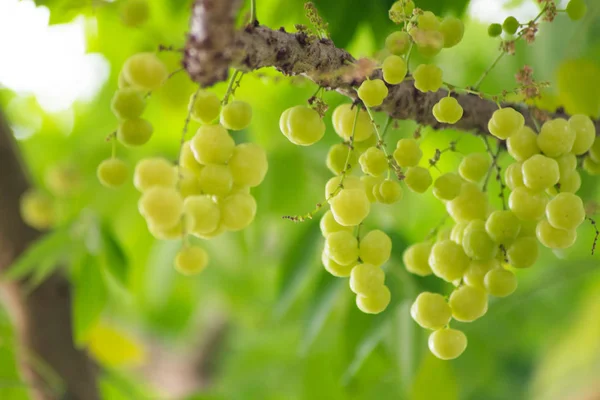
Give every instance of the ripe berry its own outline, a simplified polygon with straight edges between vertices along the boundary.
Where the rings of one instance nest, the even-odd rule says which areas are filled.
[[[432,182],[432,178],[430,173],[428,169],[418,166],[413,167],[409,167],[406,172],[404,181],[408,188],[414,192],[419,193],[423,193],[431,186]]]
[[[576,155],[582,155],[588,151],[594,142],[596,135],[595,125],[589,117],[581,114],[577,114],[572,116],[569,120],[570,127],[575,133],[576,137],[571,151]]]
[[[543,217],[546,205],[548,200],[546,194],[540,191],[535,191],[525,187],[516,187],[511,193],[509,197],[509,208],[521,221],[536,221]]]
[[[138,90],[131,88],[125,88],[116,91],[111,102],[111,110],[120,120],[132,119],[140,117],[145,109],[146,103],[143,94]]]
[[[341,174],[347,167],[346,163],[350,164],[351,168],[355,165],[357,161],[357,157],[356,152],[351,150],[346,144],[339,143],[330,147],[327,157],[326,164],[331,172],[337,175]]]
[[[437,121],[443,123],[454,124],[459,121],[462,117],[463,113],[463,109],[455,98],[451,97],[443,97],[439,102],[434,105],[432,112]]]
[[[492,135],[496,136],[497,138],[505,140],[520,130],[524,125],[524,118],[522,114],[511,108],[502,108],[494,112],[488,124],[488,129]]]
[[[221,220],[220,222],[224,228],[230,231],[238,231],[248,227],[255,217],[257,205],[253,196],[248,193],[236,193],[222,199],[219,204],[221,211]]]
[[[140,146],[148,142],[151,137],[154,129],[149,121],[139,118],[125,120],[120,122],[117,132],[117,138],[120,142],[129,147]]]
[[[280,127],[284,135],[294,144],[305,146],[311,145],[319,141],[324,135],[326,127],[319,114],[313,109],[306,106],[295,106],[285,111],[280,118]]]
[[[438,177],[435,181],[433,187],[433,195],[440,200],[447,201],[452,200],[457,197],[460,193],[461,188],[463,181],[458,175],[452,172],[448,172]]]
[[[332,120],[334,128],[337,134],[345,140],[348,141],[352,136],[356,111],[351,104],[342,104],[335,109],[332,116]],[[366,111],[361,109],[358,114],[358,118],[354,132],[354,142],[360,142],[370,138],[375,132],[369,116]]]
[[[553,227],[547,220],[541,220],[536,227],[536,236],[542,245],[552,249],[564,249],[572,246],[575,242],[577,237],[577,233],[575,229],[569,230],[561,229]]]
[[[507,245],[517,238],[521,228],[521,224],[517,216],[511,210],[496,210],[490,214],[486,221],[485,228],[490,237],[497,243]]]
[[[191,117],[195,120],[206,124],[210,124],[220,116],[221,102],[217,95],[209,91],[201,90],[197,93],[191,95],[190,99]],[[196,97],[195,103],[194,101],[194,97]]]
[[[220,116],[220,123],[227,129],[236,131],[244,129],[250,125],[252,117],[252,108],[247,102],[236,100],[229,103],[222,108]]]
[[[359,244],[359,258],[365,263],[380,266],[389,260],[392,248],[392,242],[389,236],[380,230],[372,230],[365,235],[361,240]]]
[[[429,260],[429,264],[434,274],[448,282],[451,282],[462,277],[469,264],[469,259],[461,246],[450,240],[444,240],[436,243],[432,248]]]
[[[441,31],[435,30],[427,30],[419,28],[412,28],[409,32],[414,42],[419,53],[423,56],[429,58],[438,54],[442,49],[444,45],[444,37]]]
[[[435,65],[429,64],[420,64],[416,69],[413,74],[415,80],[414,84],[416,88],[422,92],[429,92],[427,91],[435,92],[440,89],[443,83],[442,76],[442,70]]]
[[[444,360],[449,360],[457,358],[463,353],[467,346],[467,337],[463,332],[455,329],[447,328],[443,328],[434,332],[429,336],[428,345],[431,352],[438,358]]]
[[[362,171],[366,174],[373,176],[380,176],[387,171],[388,167],[388,161],[386,157],[384,152],[380,149],[375,147],[371,147],[360,156],[359,161]]]
[[[429,257],[431,252],[432,246],[429,242],[423,242],[421,243],[417,243],[410,246],[406,249],[403,255],[403,263],[408,272],[421,276],[431,275],[432,271],[429,262]]]
[[[514,273],[508,270],[501,268],[496,268],[489,271],[485,276],[484,283],[486,291],[490,294],[497,297],[506,297],[513,293],[517,287],[517,279]]]
[[[403,194],[402,189],[400,185],[397,181],[386,179],[378,185],[373,187],[373,193],[378,202],[385,204],[392,204],[402,199]]]
[[[446,208],[451,217],[457,222],[468,222],[475,219],[479,219],[484,220],[488,211],[488,198],[486,194],[482,192],[480,188],[476,184],[469,182],[462,183],[460,194],[452,200],[446,203]]]
[[[471,322],[483,316],[487,312],[488,306],[488,301],[486,292],[484,290],[464,285],[452,291],[449,300],[449,304],[452,311],[453,318],[462,322]]]
[[[537,143],[541,151],[548,157],[557,157],[563,154],[570,152],[575,142],[576,134],[574,130],[572,130],[568,121],[561,118],[558,118],[544,123],[537,138]]]
[[[553,186],[559,181],[560,176],[559,167],[557,161],[553,159],[540,154],[536,154],[524,162],[522,166],[523,180],[525,184],[529,189],[536,190],[544,190]]]
[[[189,232],[195,236],[208,234],[215,231],[219,226],[221,212],[219,206],[207,195],[194,195],[186,198],[184,202],[184,212],[189,222]]]
[[[395,55],[402,55],[406,53],[410,47],[411,41],[410,35],[406,32],[402,31],[396,31],[387,36],[385,43],[385,48],[391,53]]]
[[[126,81],[134,87],[145,90],[156,90],[168,79],[168,70],[164,63],[153,53],[139,53],[130,57],[125,63],[123,67],[123,71]]]
[[[254,187],[259,185],[263,181],[268,169],[267,155],[264,149],[258,145],[253,143],[245,143],[239,145],[234,148],[231,158],[229,160],[228,165],[232,173],[234,184],[241,186],[245,186]]]
[[[571,193],[560,193],[549,201],[546,207],[546,216],[549,222],[554,228],[566,230],[573,230],[583,223],[586,215],[583,203],[580,197]]]
[[[199,178],[201,188],[204,193],[222,197],[228,195],[231,191],[233,187],[233,177],[230,168],[225,165],[209,164],[204,167],[201,172]]]
[[[199,128],[197,132],[191,140],[190,148],[199,164],[225,164],[230,158],[233,153],[235,142],[226,129],[221,125],[204,125]]]
[[[149,224],[161,229],[168,229],[177,225],[180,221],[183,210],[183,200],[180,194],[173,188],[154,186],[143,193],[138,205],[140,213],[145,217]]]
[[[354,226],[359,224],[366,218],[370,211],[370,202],[364,190],[358,189],[342,189],[330,202],[331,210],[336,221],[343,226]]]
[[[320,221],[320,228],[323,236],[326,237],[330,234],[335,232],[342,231],[346,231],[351,232],[353,229],[353,227],[340,225],[335,219],[331,210],[328,210],[323,216]]]
[[[535,237],[519,237],[507,248],[507,257],[510,265],[516,268],[527,268],[532,266],[536,261],[539,255],[538,243]]]
[[[406,76],[408,69],[406,62],[403,58],[396,55],[391,55],[386,58],[383,63],[382,66],[383,77],[386,82],[393,85],[398,84],[402,82]]]
[[[484,178],[488,171],[490,167],[491,162],[488,155],[484,153],[470,153],[464,157],[459,166],[458,170],[461,177],[466,180],[474,183],[478,183]]]
[[[380,313],[386,309],[390,302],[391,298],[391,294],[389,289],[387,286],[383,285],[375,292],[369,295],[370,296],[357,295],[356,300],[357,307],[363,312],[369,314],[376,314]]]
[[[128,168],[126,163],[120,159],[113,158],[102,161],[97,168],[97,176],[102,185],[109,188],[115,188],[124,184],[128,177]]]
[[[359,294],[368,297],[377,293],[384,285],[385,275],[381,268],[370,264],[363,263],[357,265],[352,269],[349,284],[351,289],[355,294]]]
[[[325,191],[325,196],[329,202],[333,199],[331,196],[338,193],[343,189],[359,189],[364,191],[365,187],[362,181],[358,177],[352,176],[345,176],[345,179],[341,176],[332,177],[326,184]],[[342,182],[342,177],[343,179],[343,185]]]
[[[417,141],[411,138],[412,139],[401,139],[397,142],[397,146],[395,152],[394,150],[393,156],[398,165],[403,168],[416,166],[422,158],[422,152]]]
[[[360,86],[358,90],[358,97],[362,100],[366,107],[375,107],[381,105],[388,94],[388,88],[382,80],[378,79],[374,79],[372,80],[365,80]]]
[[[203,271],[208,264],[209,258],[205,250],[196,246],[186,246],[177,253],[175,260],[175,267],[177,271],[185,275],[195,275]]]
[[[497,245],[487,232],[485,228],[485,222],[481,220],[472,220],[464,230],[462,240],[463,249],[468,256],[473,260],[484,261],[491,259],[495,257],[498,249]]]
[[[540,149],[538,146],[538,136],[529,126],[523,126],[522,128],[508,138],[507,143],[508,152],[515,160],[523,162],[536,154],[540,154]]]
[[[428,329],[438,329],[442,328],[448,324],[452,316],[452,312],[450,307],[442,295],[436,293],[422,292],[417,297],[413,303],[410,310],[412,319],[422,327]]]
[[[149,158],[139,161],[134,172],[134,185],[141,193],[153,187],[157,186],[171,188],[175,187],[178,178],[176,169],[174,169],[172,164],[164,158],[157,157],[155,158]]]
[[[506,168],[505,173],[505,182],[509,189],[513,190],[517,187],[524,186],[522,170],[522,162],[516,162],[511,164]]]
[[[427,30],[438,30],[440,27],[440,21],[434,13],[430,11],[426,11],[419,15],[417,19],[417,24],[420,29]]]
[[[324,267],[328,272],[334,276],[339,277],[349,277],[354,264],[350,264],[345,266],[339,264],[329,257],[328,253],[324,250],[321,257],[322,263]]]
[[[444,38],[444,48],[449,48],[453,47],[458,44],[462,40],[464,33],[464,26],[463,22],[459,19],[455,17],[450,16],[444,18],[440,24],[439,28]]]
[[[359,255],[358,248],[358,241],[351,231],[339,231],[338,232],[334,232],[328,235],[325,240],[325,248],[330,258],[341,265],[348,265],[356,263]]]

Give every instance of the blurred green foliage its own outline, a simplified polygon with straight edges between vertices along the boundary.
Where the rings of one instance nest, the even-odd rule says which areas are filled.
[[[520,287],[511,298],[492,301],[487,316],[472,324],[459,324],[469,337],[469,346],[462,358],[448,363],[435,359],[427,350],[427,334],[410,319],[409,306],[419,290],[449,291],[439,280],[408,275],[400,262],[404,247],[424,238],[444,217],[444,207],[429,194],[418,196],[408,192],[399,206],[376,208],[366,225],[386,230],[393,239],[394,253],[386,268],[393,299],[386,312],[374,317],[358,312],[345,281],[330,277],[319,264],[322,241],[316,220],[294,225],[281,216],[306,212],[323,198],[323,185],[330,176],[324,162],[328,147],[337,141],[329,123],[326,138],[310,149],[293,146],[278,131],[279,114],[288,107],[305,102],[317,88],[309,81],[284,79],[271,69],[246,76],[236,96],[253,104],[255,118],[249,130],[236,134],[236,141],[254,141],[268,149],[270,170],[265,183],[253,191],[259,203],[256,221],[244,232],[225,235],[203,244],[211,254],[210,268],[196,278],[178,276],[171,264],[180,242],[153,240],[137,210],[138,195],[131,185],[113,192],[101,187],[95,179],[95,166],[112,151],[104,139],[117,126],[109,108],[121,64],[134,52],[154,50],[159,44],[183,46],[191,1],[151,0],[151,19],[142,29],[125,28],[119,18],[120,1],[82,0],[36,0],[51,10],[50,23],[65,23],[80,15],[86,15],[88,52],[101,53],[110,63],[110,78],[92,102],[73,105],[73,132],[64,129],[64,113],[47,113],[25,96],[26,108],[9,115],[12,122],[35,123],[35,134],[19,143],[34,181],[41,187],[48,166],[65,161],[75,163],[85,180],[82,194],[61,200],[69,216],[78,220],[79,231],[57,231],[33,246],[12,273],[29,273],[36,260],[45,259],[49,268],[38,274],[50,273],[57,257],[67,257],[74,286],[75,338],[82,347],[99,319],[132,335],[148,350],[147,368],[104,368],[100,383],[105,399],[162,399],[174,371],[157,377],[146,372],[162,360],[151,357],[155,348],[182,356],[195,352],[217,321],[226,321],[227,328],[211,362],[212,384],[187,399],[408,399],[412,400],[445,399],[561,399],[594,389],[594,380],[600,372],[599,277],[598,257],[589,256],[593,230],[588,224],[581,227],[576,249],[556,255],[546,250],[536,267],[519,273]],[[533,65],[536,78],[553,84],[549,97],[563,103],[589,97],[584,107],[598,107],[599,95],[576,78],[583,70],[576,66],[563,75],[556,74],[564,60],[585,60],[588,78],[599,80],[598,4],[590,2],[590,16],[576,25],[561,14],[551,26],[543,26],[535,45],[518,47],[517,56],[504,58],[481,88],[490,94],[515,87],[514,75],[523,64]],[[316,4],[328,23],[333,40],[357,55],[374,56],[394,26],[386,17],[391,1],[317,0]],[[498,42],[485,34],[487,26],[465,15],[468,0],[419,0],[417,5],[443,15],[464,16],[467,28],[464,42],[436,58],[448,81],[461,86],[472,84],[498,53]],[[181,72],[151,97],[146,115],[155,126],[155,137],[140,150],[118,149],[118,155],[132,166],[142,157],[159,154],[175,160],[187,104],[195,85]],[[15,336],[6,314],[0,314],[0,399],[26,399],[26,388],[15,367]],[[423,150],[427,159],[456,139],[460,153],[446,153],[438,165],[440,171],[456,170],[461,154],[484,149],[480,139],[451,130],[437,132],[424,129]],[[292,30],[295,24],[308,24],[301,0],[257,0],[260,23]],[[598,183],[584,175],[584,199],[598,200]],[[412,134],[414,123],[402,120],[390,135],[394,139]],[[20,97],[0,88],[0,106],[7,108]],[[179,68],[179,54],[162,53],[171,71]],[[324,95],[331,109],[346,100],[334,92]],[[223,95],[224,83],[213,89]],[[414,57],[413,66],[424,60]]]

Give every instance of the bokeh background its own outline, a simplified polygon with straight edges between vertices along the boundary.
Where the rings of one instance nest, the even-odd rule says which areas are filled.
[[[449,291],[436,279],[411,276],[402,267],[401,256],[407,245],[424,239],[444,216],[444,206],[431,196],[408,193],[399,205],[375,207],[366,226],[385,230],[393,239],[393,256],[385,268],[393,299],[386,312],[373,317],[359,312],[345,280],[330,277],[319,264],[323,244],[317,220],[294,224],[281,216],[306,213],[323,199],[324,184],[331,175],[324,164],[329,145],[338,142],[329,120],[326,138],[310,148],[293,146],[278,130],[278,117],[285,108],[305,102],[317,88],[309,81],[285,78],[269,69],[245,76],[235,97],[252,103],[255,115],[251,127],[234,135],[237,142],[253,141],[267,148],[270,166],[266,181],[253,191],[258,201],[258,214],[250,229],[203,242],[211,257],[210,267],[196,278],[180,277],[171,266],[180,242],[153,240],[137,210],[138,194],[130,183],[120,190],[103,189],[95,178],[95,167],[112,152],[105,139],[118,124],[109,107],[121,65],[132,53],[157,50],[158,45],[181,47],[184,43],[190,8],[190,0],[151,0],[151,18],[140,28],[125,27],[120,18],[120,0],[0,0],[0,107],[11,125],[34,183],[44,189],[46,172],[54,165],[74,165],[80,176],[81,190],[75,195],[60,199],[62,219],[78,229],[78,241],[58,239],[38,256],[51,261],[67,257],[75,246],[84,246],[89,255],[85,260],[99,272],[73,285],[91,295],[75,307],[90,318],[76,326],[76,335],[101,366],[101,387],[104,399],[408,399],[413,400],[600,399],[600,255],[590,255],[595,230],[586,221],[572,250],[556,253],[544,249],[537,265],[519,273],[519,288],[509,299],[492,299],[487,316],[471,324],[457,324],[469,337],[468,350],[454,362],[437,361],[427,350],[427,334],[410,319],[409,307],[419,290]],[[600,3],[588,0],[589,11],[584,20],[573,22],[561,13],[552,24],[543,24],[534,45],[519,44],[516,56],[505,57],[484,83],[482,90],[492,94],[517,86],[513,75],[525,64],[533,66],[535,79],[551,82],[543,102],[547,106],[565,105],[568,111],[600,116]],[[535,0],[416,0],[417,6],[443,15],[463,16],[467,28],[464,41],[435,58],[447,81],[460,86],[472,85],[498,53],[499,40],[487,37],[487,25],[513,15],[526,22],[540,11]],[[315,0],[336,44],[357,56],[379,57],[385,36],[396,28],[386,15],[392,0]],[[156,128],[152,140],[141,149],[118,148],[116,153],[133,167],[141,157],[160,155],[175,160],[189,97],[196,86],[181,72],[152,96],[145,115]],[[22,381],[15,366],[16,341],[7,311],[0,308],[0,399],[27,399],[27,383]],[[438,165],[441,171],[455,170],[463,154],[484,149],[480,139],[451,130],[437,132],[424,129],[424,160],[457,139],[459,153],[445,153]],[[257,0],[259,22],[274,27],[307,24],[302,0]],[[597,181],[584,173],[581,194],[592,212],[599,197]],[[416,125],[408,120],[389,133],[390,141],[411,135]],[[179,69],[180,53],[160,53],[172,71]],[[332,92],[324,96],[331,108],[347,100]],[[222,96],[226,84],[213,88]],[[248,4],[240,19],[247,17]]]

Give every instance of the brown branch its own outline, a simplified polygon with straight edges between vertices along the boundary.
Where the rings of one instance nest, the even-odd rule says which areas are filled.
[[[229,66],[248,72],[267,67],[274,67],[282,73],[289,76],[302,75],[310,79],[320,86],[337,91],[356,100],[356,89],[363,79],[346,79],[339,71],[356,60],[349,53],[336,47],[331,40],[309,37],[305,32],[289,33],[283,29],[273,30],[264,26],[249,25],[235,32],[232,14],[236,11],[237,0],[196,0],[192,14],[188,39],[185,49],[184,66],[193,80],[204,86],[209,86],[226,79]],[[449,127],[436,121],[431,111],[435,103],[449,94],[446,90],[424,93],[415,88],[412,81],[408,80],[398,85],[389,86],[389,94],[383,104],[374,110],[384,112],[396,119],[409,119],[436,129]],[[497,108],[496,103],[472,94],[453,94],[464,109],[463,118],[453,128],[471,132],[488,133],[487,124],[492,114]],[[505,104],[522,112],[528,126],[535,127],[530,110],[523,105]],[[551,117],[568,117],[561,109]],[[370,78],[381,78],[381,70],[376,70]],[[596,121],[596,128],[600,133],[600,121]]]
[[[20,358],[18,363],[26,381],[30,383],[32,398],[38,400],[56,400],[61,399],[84,400],[99,400],[98,390],[95,382],[93,365],[84,352],[74,347],[72,335],[70,291],[69,284],[65,278],[57,274],[45,281],[34,290],[27,293],[27,282],[3,282],[0,287],[7,307],[13,319],[19,340]],[[22,220],[19,213],[19,199],[29,186],[12,134],[0,111],[0,194],[0,273],[4,272],[31,243],[41,237],[40,233],[28,227]],[[63,387],[58,391],[50,386],[32,360],[40,360],[62,379]]]

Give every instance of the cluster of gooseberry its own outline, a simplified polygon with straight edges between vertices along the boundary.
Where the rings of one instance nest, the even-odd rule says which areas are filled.
[[[580,184],[576,155],[586,154],[594,142],[596,133],[592,121],[584,115],[574,115],[569,120],[557,119],[546,122],[538,133],[524,124],[524,117],[511,107],[496,110],[489,122],[489,131],[496,137],[506,141],[508,152],[516,161],[505,170],[504,181],[511,191],[507,209],[493,210],[488,202],[488,197],[480,185],[497,160],[483,153],[473,153],[464,157],[459,166],[457,174],[450,172],[443,174],[434,181],[433,195],[443,201],[450,216],[455,223],[452,227],[439,232],[435,239],[410,246],[404,254],[403,261],[408,271],[421,276],[432,274],[456,286],[446,301],[442,295],[427,292],[420,294],[414,302],[411,312],[416,322],[423,327],[436,330],[430,337],[430,349],[438,358],[451,359],[460,355],[466,347],[466,336],[458,330],[447,327],[451,318],[463,322],[475,321],[487,312],[487,296],[506,297],[516,290],[517,280],[513,270],[532,266],[538,258],[538,242],[551,249],[569,248],[576,240],[576,228],[584,221],[585,212],[582,200],[575,194]]]
[[[487,313],[488,296],[505,297],[516,291],[517,281],[514,269],[531,267],[538,258],[538,242],[552,249],[567,248],[575,242],[575,230],[585,219],[584,202],[575,194],[581,182],[577,169],[577,156],[584,156],[583,167],[591,173],[600,173],[600,141],[595,141],[595,124],[585,115],[574,115],[569,120],[557,119],[545,122],[538,133],[526,125],[524,117],[513,108],[500,108],[490,119],[488,129],[498,140],[498,151],[494,153],[486,137],[487,153],[475,153],[464,155],[457,172],[444,172],[434,180],[429,169],[419,165],[423,155],[417,138],[398,139],[394,152],[389,155],[383,137],[374,121],[371,108],[381,106],[394,86],[412,78],[416,89],[422,92],[436,92],[444,85],[441,69],[432,64],[419,64],[408,79],[407,57],[413,45],[424,57],[435,55],[444,47],[451,47],[460,42],[464,31],[461,21],[454,18],[439,19],[433,13],[416,9],[411,0],[399,0],[391,7],[390,16],[394,22],[404,24],[403,30],[390,34],[386,40],[387,55],[381,65],[382,71],[363,81],[356,91],[361,103],[340,105],[332,114],[334,130],[344,141],[331,147],[327,159],[327,166],[335,175],[326,184],[325,197],[330,208],[322,217],[320,227],[326,242],[321,261],[327,271],[337,277],[350,277],[350,288],[355,294],[358,308],[367,313],[380,313],[390,303],[390,293],[384,283],[385,275],[381,267],[390,257],[392,243],[388,235],[377,229],[361,235],[360,228],[374,203],[394,204],[402,198],[401,180],[412,192],[423,193],[431,187],[434,196],[444,203],[454,225],[438,231],[435,237],[408,247],[403,256],[403,263],[409,272],[422,276],[433,274],[455,286],[449,296],[425,292],[417,297],[411,309],[412,318],[422,327],[434,330],[429,339],[430,351],[441,359],[456,359],[467,347],[467,338],[463,332],[449,327],[450,321],[472,322]],[[316,142],[324,136],[325,126],[316,111],[304,106],[297,106],[284,111],[280,120],[280,130],[293,143],[306,146]],[[432,107],[432,114],[439,123],[455,124],[463,117],[463,110],[457,99],[449,94]],[[511,190],[507,205],[500,209],[493,209],[486,192],[488,181],[495,169],[503,197],[506,186]],[[504,146],[515,160],[506,170],[503,182],[498,158]],[[504,28],[508,34],[514,34],[522,24],[508,19]],[[352,174],[358,164],[362,173],[361,177]]]
[[[336,277],[349,277],[350,289],[357,295],[356,304],[364,313],[381,313],[390,302],[390,290],[384,285],[385,275],[381,267],[390,257],[392,244],[389,236],[380,230],[373,230],[360,237],[360,227],[370,211],[371,203],[393,204],[401,200],[403,193],[399,180],[403,180],[407,187],[414,192],[424,193],[433,181],[428,169],[418,165],[423,155],[417,140],[410,138],[397,140],[395,151],[389,155],[372,115],[370,108],[380,106],[388,95],[389,87],[402,83],[408,74],[407,53],[413,44],[426,56],[436,55],[443,47],[452,47],[461,41],[464,32],[462,21],[452,17],[439,20],[433,13],[416,11],[411,0],[393,4],[390,14],[399,21],[406,21],[404,30],[392,33],[386,40],[386,48],[390,54],[382,61],[382,79],[365,79],[357,90],[357,95],[364,106],[344,104],[334,110],[332,120],[335,131],[344,141],[330,148],[327,158],[327,166],[336,175],[327,182],[324,195],[331,209],[323,215],[320,225],[326,244],[321,258],[325,269]],[[308,146],[320,140],[325,132],[325,126],[318,112],[306,106],[299,105],[284,111],[280,119],[280,130],[294,144]],[[437,91],[442,85],[442,72],[436,65],[422,65],[414,72],[415,85],[421,91]],[[456,122],[462,115],[462,110],[453,97],[439,102],[436,113],[447,122]],[[351,175],[356,164],[360,165],[363,176]]]
[[[205,250],[188,242],[187,235],[208,239],[227,231],[238,231],[247,227],[254,219],[256,212],[256,202],[249,189],[258,185],[263,181],[268,168],[266,153],[260,146],[252,143],[236,144],[228,130],[239,131],[249,126],[252,116],[251,105],[242,101],[222,102],[215,93],[199,90],[190,97],[189,111],[191,119],[202,123],[195,135],[188,141],[182,141],[178,162],[174,163],[162,157],[144,158],[136,165],[133,178],[134,185],[142,194],[138,204],[139,211],[146,220],[149,232],[158,239],[184,239],[184,245],[176,257],[175,266],[179,272],[190,275],[201,272],[208,263],[208,256]],[[168,78],[167,68],[154,54],[142,53],[130,57],[126,62],[120,76],[120,88],[115,95],[112,102],[113,111],[120,121],[115,138],[125,146],[132,147],[145,144],[152,136],[152,125],[141,117],[145,107],[145,94],[160,87]],[[98,166],[97,174],[101,183],[108,187],[118,187],[128,179],[127,164],[112,156]]]

